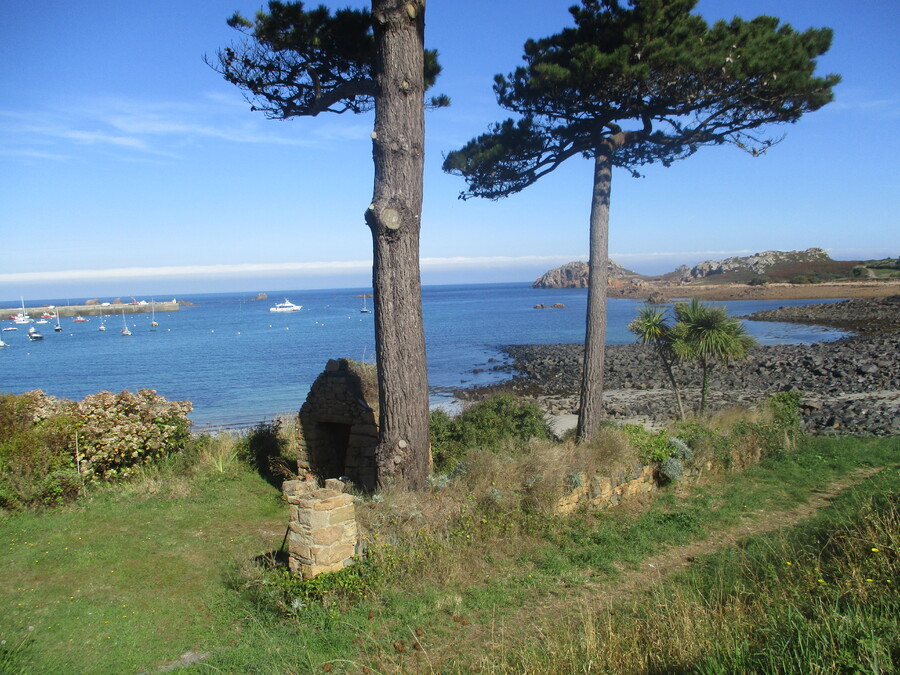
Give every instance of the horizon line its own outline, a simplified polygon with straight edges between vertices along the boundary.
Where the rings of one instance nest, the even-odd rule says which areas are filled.
[[[322,276],[363,272],[371,269],[372,260],[351,260],[346,261],[291,262],[281,263],[249,263],[140,267],[125,267],[83,270],[63,270],[44,272],[26,272],[0,273],[0,284],[34,284],[56,282],[79,282],[133,279],[149,280],[158,279],[208,279],[251,276],[273,277],[288,273],[310,276]],[[449,271],[466,269],[511,268],[539,264],[565,264],[569,262],[587,260],[587,255],[557,255],[420,257],[420,271]],[[761,252],[754,249],[733,250],[676,251],[637,253],[610,253],[611,260],[678,258],[694,258],[706,256],[726,256],[749,255]],[[825,249],[829,254],[836,249]]]

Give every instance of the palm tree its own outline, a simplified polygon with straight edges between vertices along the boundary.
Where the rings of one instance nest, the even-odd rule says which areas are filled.
[[[700,364],[702,375],[702,382],[700,412],[704,413],[706,409],[709,373],[717,362],[725,363],[746,358],[750,348],[757,344],[755,339],[747,333],[741,320],[729,316],[725,307],[715,307],[693,298],[688,302],[675,303],[676,324],[673,330],[673,348],[678,358],[696,362]]]
[[[673,330],[665,317],[665,310],[647,303],[639,309],[637,317],[628,325],[628,329],[638,337],[642,344],[652,344],[656,349],[672,387],[676,400],[680,420],[686,419],[680,390],[674,377],[673,366],[678,357],[673,348]]]

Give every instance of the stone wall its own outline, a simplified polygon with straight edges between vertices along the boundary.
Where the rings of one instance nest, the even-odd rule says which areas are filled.
[[[358,536],[353,496],[335,489],[317,488],[314,483],[303,484],[299,481],[292,481],[284,487],[290,510],[288,541],[289,567],[292,572],[297,573],[308,579],[323,573],[339,571],[351,563],[355,554]]]
[[[595,475],[591,476],[584,472],[572,474],[567,481],[566,492],[556,503],[554,511],[562,515],[570,514],[582,506],[589,506],[595,508],[606,508],[614,506],[637,495],[657,490],[660,486],[659,464],[646,465],[635,464],[612,476]],[[712,467],[708,463],[705,467],[693,467],[686,472],[681,481],[695,479]]]
[[[299,415],[298,439],[300,449],[299,472],[312,474],[321,480],[346,476],[361,489],[373,490],[377,483],[375,453],[378,437],[378,408],[377,383],[373,365],[354,362],[347,359],[328,360],[326,367],[313,384]]]

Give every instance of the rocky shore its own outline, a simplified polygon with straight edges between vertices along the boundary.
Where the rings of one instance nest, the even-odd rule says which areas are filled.
[[[842,302],[781,308],[757,312],[741,318],[765,321],[778,321],[822,325],[851,330],[860,333],[878,333],[900,331],[900,294],[892,297],[864,299],[850,299]]]
[[[809,432],[851,435],[900,435],[900,332],[859,335],[835,341],[804,345],[777,345],[756,347],[746,361],[713,369],[710,382],[710,409],[719,410],[736,405],[752,405],[779,391],[796,390],[803,394],[801,411],[804,423]],[[577,413],[583,346],[571,345],[514,345],[503,347],[513,362],[496,368],[512,371],[513,379],[497,385],[458,393],[459,398],[478,398],[507,390],[539,401],[553,414]],[[636,344],[607,347],[605,374],[605,400],[608,416],[615,421],[636,420],[659,424],[675,418],[677,407],[654,348]],[[858,301],[792,308],[800,316],[819,317],[818,324],[853,311],[854,323],[885,324],[892,307],[896,321],[900,297],[881,302]],[[683,388],[686,405],[695,409],[699,400],[699,371],[684,363],[676,368],[676,379]],[[784,315],[776,315],[775,320],[785,320]]]

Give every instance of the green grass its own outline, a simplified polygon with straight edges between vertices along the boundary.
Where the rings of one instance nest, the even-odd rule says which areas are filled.
[[[900,483],[900,475],[895,466],[842,493],[832,504],[799,526],[748,539],[698,560],[690,570],[649,586],[628,601],[604,610],[573,610],[564,618],[532,627],[544,637],[539,647],[526,641],[505,645],[494,655],[484,657],[476,668],[490,672],[755,673],[824,673],[828,672],[889,673],[900,668]]]
[[[0,633],[8,644],[29,639],[24,649],[31,672],[137,672],[157,662],[172,660],[192,648],[215,649],[234,639],[236,626],[221,623],[217,607],[228,600],[221,570],[234,558],[262,553],[278,546],[285,522],[285,507],[278,501],[279,493],[247,470],[228,475],[202,474],[191,479],[144,483],[145,492],[107,487],[92,500],[51,512],[14,514],[0,522],[0,562],[4,583],[0,591]]]
[[[289,511],[277,491],[256,473],[231,460],[218,471],[215,461],[198,468],[174,463],[131,483],[91,490],[90,499],[56,510],[7,514],[0,522],[0,639],[0,672],[137,673],[173,662],[191,649],[211,656],[187,669],[208,672],[307,673],[331,664],[334,672],[361,672],[363,665],[391,672],[429,672],[429,662],[440,672],[470,672],[486,667],[499,672],[549,672],[541,667],[554,665],[531,649],[535,635],[515,619],[522,607],[550,602],[594,583],[605,583],[665,547],[698,540],[740,521],[796,506],[814,491],[862,466],[891,467],[856,491],[896,492],[899,439],[808,439],[796,450],[740,474],[728,474],[688,491],[664,490],[649,506],[561,518],[480,502],[473,490],[465,514],[450,519],[444,531],[417,525],[382,533],[370,560],[353,575],[326,582],[295,611],[284,611],[284,599],[299,590],[256,565],[253,559],[279,548]],[[545,626],[547,639],[578,626],[573,640],[560,642],[554,659],[570,653],[569,667],[590,661],[591,632],[605,620],[570,607]],[[729,588],[752,547],[744,546],[738,553],[727,551],[701,567]],[[759,549],[774,556],[816,557],[826,544],[807,534],[783,541],[801,547],[787,554],[769,540]],[[738,654],[738,644],[710,663],[705,672],[717,672],[715,664],[770,666]],[[856,614],[857,630],[890,628],[882,614]],[[409,509],[438,508],[444,496],[438,491],[418,496]],[[402,502],[368,505],[394,513],[398,523],[406,522]],[[486,657],[488,642],[500,643],[503,658]],[[847,523],[865,502],[846,502]],[[503,636],[490,634],[493,626],[504,626]],[[765,626],[749,634],[762,641]]]

